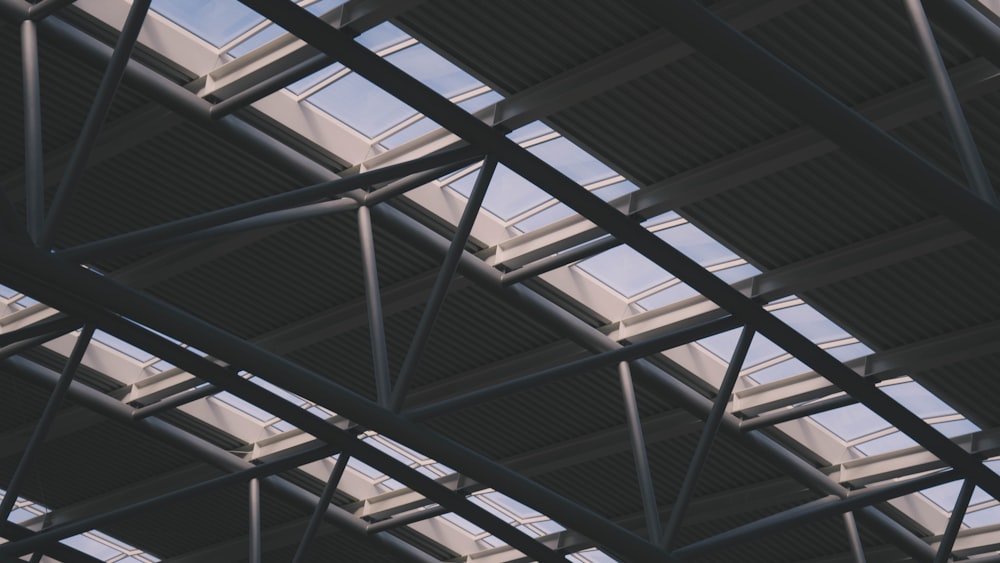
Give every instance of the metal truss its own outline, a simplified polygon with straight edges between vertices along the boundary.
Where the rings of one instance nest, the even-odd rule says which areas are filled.
[[[442,143],[441,150],[339,177],[243,123],[231,113],[269,88],[279,88],[300,74],[302,51],[260,72],[273,73],[260,89],[233,90],[230,100],[214,106],[128,59],[148,2],[136,2],[114,51],[95,45],[61,22],[40,19],[60,6],[50,0],[33,6],[2,0],[0,14],[21,23],[25,46],[26,160],[24,171],[26,224],[4,223],[7,237],[0,242],[0,280],[55,307],[61,314],[22,328],[0,339],[3,368],[54,389],[49,402],[26,445],[0,510],[8,518],[20,483],[54,424],[63,397],[203,458],[227,473],[162,492],[147,490],[144,499],[63,516],[39,531],[6,523],[0,557],[44,552],[68,560],[88,560],[58,544],[58,540],[227,483],[248,482],[252,516],[247,539],[252,561],[260,561],[263,534],[302,538],[296,560],[304,556],[322,518],[369,537],[403,557],[425,561],[426,555],[385,532],[447,511],[460,514],[533,560],[557,561],[570,549],[594,544],[628,560],[684,560],[790,526],[842,514],[854,557],[862,558],[855,516],[919,561],[940,561],[961,549],[982,549],[957,531],[975,485],[1000,500],[1000,477],[981,464],[981,456],[997,450],[993,430],[970,438],[972,446],[947,439],[874,386],[876,381],[910,366],[925,365],[942,345],[954,351],[956,337],[968,348],[955,353],[977,354],[996,327],[870,357],[863,375],[835,359],[763,308],[758,302],[824,283],[819,273],[839,264],[845,277],[857,274],[856,257],[882,255],[890,246],[902,260],[918,242],[942,229],[957,242],[971,235],[997,246],[999,211],[894,141],[860,114],[841,105],[692,2],[679,1],[643,6],[677,35],[801,117],[834,142],[853,147],[898,181],[914,186],[914,196],[938,206],[962,231],[936,223],[754,279],[746,296],[641,227],[638,213],[676,204],[683,187],[666,186],[644,207],[619,209],[600,200],[504,136],[504,126],[551,112],[555,103],[570,103],[567,85],[591,84],[600,64],[495,108],[492,122],[485,124],[354,42],[349,22],[368,27],[393,13],[385,4],[354,2],[342,9],[341,26],[332,26],[289,2],[242,1],[321,52],[321,61],[337,60],[439,123],[464,143]],[[370,327],[377,397],[373,401],[276,354],[301,344],[315,319],[249,343],[127,285],[78,267],[92,257],[156,249],[275,226],[333,212],[358,213],[366,298],[349,305],[355,325]],[[52,243],[120,80],[132,81],[162,105],[313,183],[310,187],[51,253]],[[704,295],[709,317],[622,345],[521,284],[555,265],[525,266],[556,247],[543,245],[510,260],[526,272],[514,280],[464,250],[495,165],[504,164],[562,201],[611,236],[587,251],[627,244]],[[546,459],[493,461],[417,422],[586,369],[617,364],[628,416],[614,440],[626,435],[636,463],[644,513],[618,521],[610,520],[529,480],[530,466]],[[409,410],[410,382],[450,285],[475,283],[555,330],[592,354],[515,377],[493,386],[441,398],[427,393]],[[799,400],[839,393],[867,406],[921,444],[891,459],[863,460],[829,476],[731,413],[760,415]],[[684,522],[712,509],[708,500],[694,498],[694,489],[715,438],[721,431],[774,463],[802,486],[790,495],[805,501],[804,490],[824,497],[694,544],[676,547],[676,535]],[[53,166],[41,152],[36,32],[49,33],[57,43],[87,46],[81,56],[107,60],[108,69],[78,142],[60,166]],[[257,463],[239,459],[157,419],[160,414],[195,402],[222,389],[277,415],[315,438]],[[400,373],[389,373],[383,322],[394,301],[412,299],[412,287],[379,287],[372,217],[443,257],[441,268],[418,281],[430,296]],[[176,365],[178,369],[118,400],[72,380],[97,327]],[[423,182],[484,158],[474,192],[450,242],[384,202]],[[744,331],[715,397],[708,398],[643,358],[738,326]],[[954,519],[935,546],[919,538],[873,505],[934,485],[963,479]],[[645,447],[660,432],[677,432],[678,421],[701,437],[673,507],[657,506]],[[789,384],[738,392],[734,386],[753,336],[759,332],[815,370]],[[388,499],[368,499],[357,516],[329,504],[351,456],[403,482],[409,489]],[[491,486],[567,525],[566,537],[532,538],[467,499],[469,491]],[[459,476],[435,481],[358,439],[365,429],[377,431],[459,470]],[[260,486],[315,509],[298,536],[291,529],[263,530],[260,524]],[[642,377],[704,423],[684,414],[670,415],[666,430],[638,417],[632,375]],[[59,376],[15,355],[83,325],[84,329]],[[339,453],[322,495],[311,495],[274,474]],[[342,418],[325,420],[240,377],[243,369],[338,413]],[[951,118],[970,184],[985,198],[992,194],[957,114]],[[925,36],[922,43],[941,103],[955,109],[957,94],[935,59],[933,41]],[[45,211],[45,175],[62,172],[54,203]],[[185,342],[211,354],[211,359],[200,356],[157,334],[184,335]],[[652,69],[650,58],[626,69],[620,79]],[[775,13],[765,11],[740,15],[743,27]],[[978,81],[993,80],[978,68],[960,70]],[[816,138],[812,150],[831,151],[828,141]],[[781,12],[796,2],[774,2],[768,8]],[[902,475],[911,477],[896,484],[877,484]],[[501,548],[483,557],[511,557]],[[431,505],[438,507],[416,514],[412,508]],[[919,3],[911,3],[912,14],[919,21]],[[677,43],[673,57],[690,50]],[[854,493],[846,485],[872,485]],[[565,228],[583,229],[575,218]]]

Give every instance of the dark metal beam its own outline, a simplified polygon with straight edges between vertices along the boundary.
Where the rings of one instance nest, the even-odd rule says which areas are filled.
[[[457,269],[459,260],[462,255],[497,165],[497,160],[488,154],[479,171],[473,187],[435,281],[423,310],[400,369],[388,403],[389,409],[398,412],[402,406],[436,320],[444,302]]]
[[[660,521],[656,495],[646,449],[646,441],[643,435],[642,422],[639,414],[634,385],[628,362],[619,362],[619,375],[626,417],[629,440],[634,460],[648,538],[651,543],[660,543]]]
[[[338,457],[337,461],[321,493],[315,509],[307,524],[292,561],[292,563],[302,563],[305,559],[307,553],[312,542],[315,538],[324,514],[338,488],[339,483],[346,469],[349,455],[342,452]]]
[[[132,416],[133,409],[111,397],[79,382],[72,382],[67,394],[71,400],[115,421],[125,424],[155,440],[163,442],[224,471],[231,472],[241,471],[256,466],[204,440],[194,436],[170,424],[154,419],[135,420]],[[34,384],[52,388],[58,380],[58,374],[22,358],[15,357],[0,360],[0,366],[6,371]],[[263,484],[272,491],[300,507],[312,510],[316,506],[317,496],[279,477],[270,476],[262,479]],[[390,535],[371,536],[374,543],[404,559],[430,563],[438,560],[428,557],[425,553]],[[325,520],[359,537],[365,536],[366,523],[335,506],[329,505],[325,513]]]
[[[336,450],[332,446],[322,445],[308,450],[236,472],[227,474],[152,498],[128,504],[101,514],[81,519],[74,522],[50,528],[18,541],[0,545],[0,554],[19,556],[71,536],[105,526],[121,519],[155,510],[167,504],[198,496],[231,485],[253,480],[258,477],[272,475],[327,457]]]
[[[959,479],[961,475],[955,469],[935,473],[888,485],[863,489],[855,492],[847,498],[826,497],[764,518],[683,547],[675,551],[674,555],[682,559],[693,559],[704,556],[720,549],[728,548],[764,535],[781,531],[787,531],[791,528],[902,496]]]
[[[741,370],[755,334],[753,327],[745,326],[742,330],[711,410],[707,418],[699,441],[680,487],[669,518],[665,526],[660,543],[665,549],[671,549],[682,524],[686,509],[694,495],[695,489],[705,463],[707,460]]]
[[[856,521],[852,512],[843,512],[843,519],[850,549],[854,563],[866,563],[866,559],[863,546],[861,540]]]
[[[378,405],[388,406],[392,389],[391,376],[388,361],[388,353],[377,268],[373,226],[369,208],[363,205],[358,209],[357,216],[360,244],[362,268],[367,309],[376,398]]]
[[[256,477],[250,479],[248,485],[249,525],[249,563],[262,563],[261,516],[261,508],[260,485],[259,481]]]
[[[356,189],[394,180],[413,174],[445,166],[449,166],[478,157],[478,151],[470,146],[435,154],[412,161],[373,170],[356,175],[323,182],[318,184],[174,221],[70,248],[59,253],[70,259],[81,261],[132,251],[159,240],[222,225],[256,216],[312,203]]]
[[[74,195],[84,168],[110,108],[116,91],[124,72],[150,4],[150,0],[135,0],[132,4],[115,46],[114,52],[109,62],[82,129],[75,148],[62,178],[56,191],[38,242],[39,247],[49,248],[52,244],[68,205]]]
[[[512,271],[503,274],[502,283],[508,285],[520,282],[587,258],[621,245],[623,243],[611,236],[606,236],[576,247],[567,251],[543,258],[520,267]]]
[[[147,405],[134,409],[132,416],[138,420],[152,416],[158,415],[164,412],[195,401],[218,393],[220,390],[216,387],[210,384],[189,389]]]
[[[85,353],[95,330],[92,325],[87,325],[82,330],[65,365],[58,381],[40,417],[37,422],[33,433],[10,480],[5,487],[6,493],[0,504],[0,521],[6,521],[9,517],[15,503],[22,481],[32,470],[32,466],[51,426],[61,406],[67,390]]]
[[[965,174],[969,190],[993,206],[1000,205],[970,130],[933,33],[922,4],[920,0],[904,0],[904,4],[915,35],[917,46],[941,107],[944,120]]]
[[[45,221],[45,191],[43,157],[42,124],[37,31],[35,22],[27,18],[21,25],[22,76],[24,112],[25,162],[25,184],[26,222],[29,236],[34,243],[38,244]]]
[[[1000,37],[997,33],[996,25],[967,2],[962,0],[925,0],[924,6],[935,22],[942,25],[952,32],[956,38],[969,44],[976,50],[982,53],[997,66],[1000,66]]]
[[[42,336],[53,338],[57,335],[62,335],[77,329],[83,325],[83,321],[61,314],[57,314],[12,331],[0,334],[0,349],[15,343]]]
[[[441,515],[450,512],[447,508],[440,506],[434,506],[434,507],[411,511],[407,513],[377,522],[369,524],[367,529],[370,534],[380,533]]]
[[[625,346],[576,360],[514,379],[487,386],[436,402],[409,410],[405,414],[409,420],[423,420],[438,416],[533,387],[549,383],[623,361],[632,361],[668,349],[708,337],[739,326],[740,322],[728,315],[720,318],[701,322]]]
[[[958,533],[962,526],[964,517],[975,489],[975,483],[968,479],[963,482],[962,487],[957,497],[945,531],[943,535],[934,559],[934,563],[945,563],[951,558],[953,549]]]

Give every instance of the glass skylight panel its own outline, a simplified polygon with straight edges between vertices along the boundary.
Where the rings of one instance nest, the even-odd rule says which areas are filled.
[[[533,146],[528,150],[579,184],[585,185],[618,175],[615,171],[608,167],[564,137],[560,137]]]
[[[731,358],[738,342],[742,329],[734,329],[697,341],[700,345],[728,363]],[[759,333],[754,336],[744,362],[744,368],[756,365],[765,361],[782,355],[786,353],[783,349],[774,344]]]
[[[458,67],[422,44],[417,44],[384,57],[392,63],[443,96],[449,98],[482,86],[481,82],[462,70]]]
[[[385,22],[365,31],[354,40],[361,45],[376,53],[412,38],[403,31],[389,22]]]
[[[553,132],[551,128],[540,121],[534,121],[513,131],[506,136],[516,143],[520,143],[549,134]]]
[[[141,362],[146,362],[154,358],[155,356],[116,337],[101,330],[94,330],[93,339],[106,345],[120,352]]]
[[[967,512],[963,520],[964,524],[972,528],[1000,524],[1000,506],[995,506],[980,510]]]
[[[9,300],[19,294],[19,292],[8,287],[0,285],[0,297],[4,298]]]
[[[955,501],[962,487],[962,481],[958,480],[924,490],[921,493],[944,510],[950,512],[954,507]],[[990,495],[978,487],[976,487],[970,501],[970,507],[974,506],[992,499]]]
[[[855,445],[856,449],[867,456],[876,455],[916,445],[915,441],[901,432],[895,432]],[[963,419],[952,421],[932,424],[933,427],[947,437],[954,437],[977,431],[978,427],[970,421]]]
[[[889,423],[862,404],[853,404],[810,416],[811,418],[845,441],[849,442],[891,427]]]
[[[898,402],[918,416],[925,419],[943,416],[956,413],[955,410],[918,383],[911,381],[906,383],[888,386],[883,388],[886,393]]]
[[[529,232],[569,216],[575,212],[563,203],[555,203],[513,225],[521,232]],[[593,193],[605,201],[609,201],[638,189],[632,182],[623,181],[592,190]]]
[[[671,279],[673,276],[641,254],[630,247],[622,245],[611,249],[578,263],[577,267],[590,274],[625,297],[631,297],[645,290]]]
[[[211,398],[222,402],[262,422],[266,422],[275,418],[272,414],[228,392],[224,391],[211,396]]]
[[[258,13],[236,0],[152,0],[151,8],[156,12],[216,47],[221,47],[230,42],[265,20]]]
[[[268,42],[287,33],[286,29],[274,24],[269,25],[238,44],[229,50],[229,54],[235,57],[239,57]],[[344,3],[347,0],[321,0],[305,7],[309,12],[315,15],[321,15]]]
[[[804,304],[772,311],[774,315],[814,342],[819,343],[832,341],[851,337],[848,333],[811,307]]]
[[[498,165],[487,190],[482,207],[502,220],[508,221],[514,217],[545,202],[550,199],[549,195],[503,165]],[[470,195],[476,179],[477,172],[472,172],[451,183],[451,187],[466,197]]]
[[[678,282],[666,288],[638,301],[637,304],[645,310],[652,310],[679,302],[680,301],[698,295],[698,292],[686,284]]]
[[[693,260],[704,266],[709,266],[737,259],[737,255],[690,223],[685,224],[658,231],[657,235]]]
[[[779,362],[748,374],[747,376],[758,383],[763,384],[768,383],[789,377],[810,371],[810,368],[800,361],[794,358],[792,358]]]
[[[350,73],[308,97],[308,101],[365,136],[371,138],[375,137],[404,120],[416,114],[413,109],[378,87],[355,73]]]

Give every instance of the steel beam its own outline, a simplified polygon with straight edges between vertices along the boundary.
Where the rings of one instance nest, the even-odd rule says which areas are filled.
[[[730,548],[741,543],[767,534],[788,530],[793,527],[817,521],[823,518],[847,512],[876,503],[885,501],[956,480],[961,477],[956,470],[952,469],[947,471],[931,474],[901,482],[860,490],[846,498],[827,497],[769,516],[698,542],[693,543],[676,550],[673,554],[683,559],[698,558],[723,548]]]
[[[537,386],[549,383],[623,361],[632,361],[671,348],[685,344],[723,332],[740,325],[735,319],[729,316],[695,324],[619,348],[576,360],[511,380],[484,387],[428,405],[417,407],[405,413],[407,418],[414,420],[424,420]]]
[[[388,353],[384,325],[384,316],[382,308],[374,242],[374,232],[370,212],[367,207],[363,206],[358,209],[357,218],[360,242],[362,267],[367,308],[376,398],[379,405],[388,406],[392,389],[390,369],[388,363]]]
[[[917,46],[941,107],[944,120],[964,171],[969,190],[993,206],[1000,205],[970,130],[954,88],[948,76],[947,70],[922,4],[920,0],[905,0],[904,4],[915,35]]]
[[[133,409],[117,400],[81,383],[72,382],[67,394],[71,400],[118,422],[126,424],[152,438],[165,443],[227,472],[241,471],[255,466],[206,441],[189,434],[174,426],[155,419],[135,420],[132,416]],[[0,362],[3,369],[35,384],[52,388],[58,379],[58,374],[21,358],[8,358]],[[317,500],[316,496],[278,477],[267,477],[262,480],[264,485],[290,502],[309,510],[313,509]],[[436,561],[410,545],[392,536],[380,535],[370,537],[377,544],[404,559],[429,563]],[[358,537],[365,535],[366,524],[339,508],[331,505],[326,509],[325,519]],[[245,541],[241,545],[245,551]]]
[[[329,446],[321,446],[282,459],[251,467],[239,472],[230,473],[181,489],[169,492],[154,498],[145,499],[122,506],[104,513],[47,529],[27,538],[18,541],[0,545],[0,554],[10,556],[19,556],[71,536],[104,526],[118,520],[159,508],[164,505],[200,495],[227,486],[282,472],[330,455],[333,448]]]
[[[349,457],[346,453],[341,453],[326,483],[317,503],[316,508],[307,523],[300,542],[291,563],[302,563],[305,559],[307,553],[312,542],[315,538],[327,506],[330,504],[346,468]]]
[[[497,165],[497,160],[488,154],[479,170],[474,185],[430,293],[397,376],[396,381],[387,404],[390,409],[398,413],[403,404],[432,330],[456,272],[459,260],[463,253],[474,223],[478,214]]]
[[[21,25],[22,78],[24,113],[25,159],[25,185],[26,219],[29,236],[34,243],[38,243],[45,220],[45,195],[41,105],[38,46],[36,25],[31,19],[25,19]]]
[[[856,521],[852,512],[843,512],[843,519],[850,549],[854,563],[866,563],[866,559],[863,546],[861,540]]]
[[[647,534],[650,542],[655,543],[660,543],[660,521],[656,495],[646,449],[646,441],[643,435],[642,422],[639,413],[635,390],[628,362],[623,361],[618,364],[619,377],[624,403],[629,441],[635,465],[640,495],[642,502]]]
[[[439,153],[401,164],[390,166],[343,178],[333,180],[217,210],[89,243],[65,250],[61,254],[70,259],[83,261],[102,256],[118,254],[166,238],[189,232],[218,226],[266,213],[287,209],[342,194],[348,191],[398,179],[408,175],[458,163],[477,156],[477,149],[466,147],[455,150]]]
[[[924,6],[935,22],[951,30],[955,37],[969,44],[979,52],[983,53],[986,57],[996,65],[1000,67],[1000,36],[998,36],[995,23],[979,12],[968,3],[961,0],[926,0]]]
[[[81,320],[58,314],[8,332],[0,333],[0,348],[8,346],[23,341],[43,336],[53,338],[75,330],[84,324]]]
[[[249,563],[262,563],[261,515],[260,481],[255,477],[250,479],[248,483],[249,519]]]
[[[150,4],[150,0],[136,0],[132,4],[97,92],[63,176],[53,197],[38,243],[40,247],[47,248],[51,246],[67,208],[76,190],[80,177],[109,110],[120,81]]]
[[[15,503],[18,491],[23,480],[29,473],[50,428],[57,415],[68,388],[85,353],[94,333],[94,325],[86,325],[77,339],[71,354],[67,360],[59,379],[39,419],[17,466],[10,480],[5,487],[6,493],[0,504],[0,521],[7,521]]]
[[[681,526],[688,505],[694,496],[695,488],[711,449],[747,354],[755,335],[754,328],[745,325],[742,330],[711,410],[707,418],[700,438],[687,470],[685,477],[681,484],[669,518],[664,528],[660,543],[665,549],[671,549]]]
[[[958,533],[962,527],[965,514],[975,490],[975,484],[969,480],[965,480],[957,497],[945,531],[942,537],[933,563],[946,563],[952,556],[952,552]]]
[[[28,17],[36,21],[47,17],[57,11],[73,3],[76,0],[41,0],[28,9]]]

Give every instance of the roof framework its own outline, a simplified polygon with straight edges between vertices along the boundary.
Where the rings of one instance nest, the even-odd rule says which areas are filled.
[[[516,10],[448,2],[349,1],[341,5],[243,0],[248,28],[212,46],[141,2],[0,1],[7,73],[21,78],[5,95],[5,139],[0,280],[9,290],[0,338],[5,410],[0,431],[4,557],[58,561],[351,560],[625,560],[898,561],[993,560],[1000,548],[994,509],[1000,499],[993,393],[999,306],[990,287],[998,244],[996,95],[1000,36],[989,14],[959,0],[916,0],[887,5],[776,0],[762,3],[629,2],[523,38],[519,29],[554,25],[548,8],[529,3]],[[356,122],[336,109],[357,102],[343,92],[324,108],[324,96],[363,78],[402,113],[394,123]],[[405,64],[405,55],[428,47],[477,78],[454,93]],[[627,254],[622,284],[656,271],[650,282],[626,290],[601,263]],[[601,159],[564,166],[552,155],[578,146]],[[406,30],[405,40],[374,45],[387,20]],[[696,250],[710,235],[727,246],[708,259]],[[517,136],[541,118],[547,126],[526,140]]]

